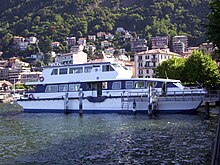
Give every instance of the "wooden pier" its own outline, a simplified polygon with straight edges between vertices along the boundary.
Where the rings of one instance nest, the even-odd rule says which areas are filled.
[[[220,111],[219,113],[218,118],[218,122],[216,131],[216,135],[213,148],[212,152],[212,156],[211,165],[220,165]],[[219,109],[220,110],[220,106]]]

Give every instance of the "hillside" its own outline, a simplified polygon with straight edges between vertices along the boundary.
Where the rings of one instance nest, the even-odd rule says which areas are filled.
[[[209,12],[209,5],[210,0],[129,0],[58,0],[49,0],[45,1],[41,0],[2,0],[0,8],[0,37],[3,38],[10,35],[33,36],[37,36],[41,42],[41,40],[49,39],[53,41],[64,41],[66,36],[85,36],[89,34],[94,34],[99,31],[107,31],[112,32],[118,27],[123,27],[127,30],[134,31],[141,37],[148,39],[152,36],[159,35],[167,35],[171,37],[175,35],[186,34],[189,38],[189,46],[195,46],[206,40],[204,24],[206,23],[206,17]],[[2,50],[6,48],[8,43],[3,43],[1,48]]]

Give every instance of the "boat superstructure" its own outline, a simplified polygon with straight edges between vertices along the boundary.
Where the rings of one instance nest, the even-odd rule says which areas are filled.
[[[89,113],[130,113],[134,111],[138,113],[149,113],[149,110],[155,110],[159,112],[170,113],[183,113],[195,111],[202,101],[202,99],[207,92],[203,89],[192,89],[184,87],[179,80],[151,78],[131,78],[132,72],[118,63],[106,62],[100,63],[89,63],[76,65],[54,66],[44,68],[42,74],[37,82],[30,82],[26,84],[31,86],[32,90],[26,92],[25,97],[16,101],[23,107],[25,112],[63,112],[67,110],[70,112],[79,112],[81,103],[83,111]]]

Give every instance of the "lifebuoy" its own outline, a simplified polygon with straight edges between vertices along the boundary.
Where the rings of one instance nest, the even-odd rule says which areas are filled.
[[[40,82],[43,82],[44,81],[44,77],[42,76],[39,77]]]
[[[34,95],[33,94],[29,94],[28,98],[30,99],[34,99]]]

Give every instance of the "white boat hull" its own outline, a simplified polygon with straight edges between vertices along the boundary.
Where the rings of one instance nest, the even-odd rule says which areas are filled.
[[[135,111],[138,113],[148,113],[148,103],[146,98],[144,99],[136,99],[128,101],[122,102],[122,99],[118,97],[119,98],[106,98],[104,101],[100,102],[92,102],[85,98],[82,101],[82,108],[84,113],[131,113]],[[59,112],[64,113],[66,110],[71,113],[77,113],[79,112],[80,102],[79,104],[79,99],[69,98],[68,100],[68,104],[66,107],[65,99],[59,98],[55,99],[28,99],[20,100],[16,101],[23,107],[25,113],[26,112]],[[156,112],[165,113],[190,113],[195,111],[199,106],[201,104],[201,100],[197,99],[193,100],[187,100],[183,101],[171,100],[162,100],[157,102],[157,105],[155,109]],[[135,101],[135,105],[134,107],[134,103]]]

